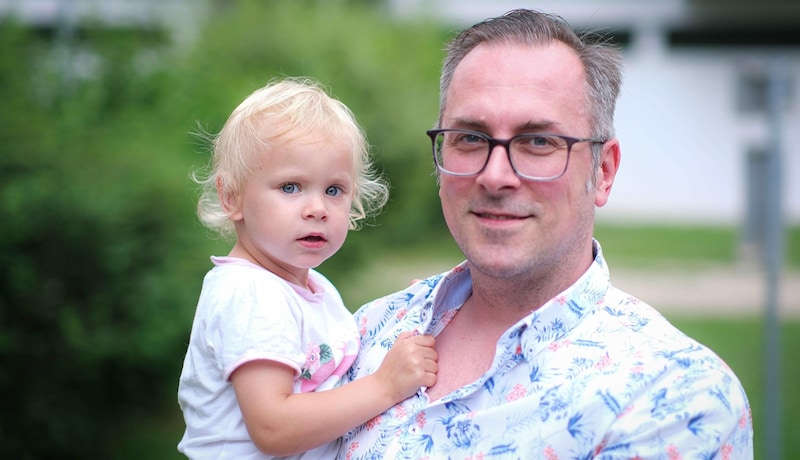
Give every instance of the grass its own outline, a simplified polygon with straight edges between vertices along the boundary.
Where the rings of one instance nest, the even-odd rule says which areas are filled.
[[[736,229],[723,227],[600,226],[596,234],[612,267],[638,268],[723,266],[737,263],[739,239]],[[761,317],[704,318],[668,316],[674,324],[689,335],[712,349],[727,362],[740,379],[749,397],[754,418],[756,459],[764,459],[764,431],[766,415],[764,411],[765,383],[764,379],[765,337],[764,323]],[[356,306],[386,293],[405,287],[413,278],[422,277],[445,270],[461,260],[461,254],[446,234],[429,238],[425,245],[411,249],[391,250],[372,255],[369,264],[341,279],[330,276],[339,288],[348,305]],[[800,393],[794,390],[800,379],[800,367],[795,364],[793,358],[800,355],[800,320],[783,320],[781,324],[781,402],[782,450],[784,458],[800,458]],[[155,460],[180,459],[175,447],[182,434],[183,426],[177,406],[154,416],[152,420],[138,421],[129,425],[129,437],[121,444],[119,459],[149,458]],[[800,269],[800,226],[787,230],[784,260],[790,270]]]
[[[595,235],[602,245],[607,258],[612,258],[615,264],[631,267],[656,267],[667,264],[680,264],[684,266],[711,264],[731,265],[737,263],[742,253],[741,235],[738,228],[727,226],[676,226],[672,227],[647,225],[625,226],[602,224],[596,228]],[[786,266],[796,269],[800,268],[800,226],[795,226],[787,229],[784,234],[784,245],[783,261]]]

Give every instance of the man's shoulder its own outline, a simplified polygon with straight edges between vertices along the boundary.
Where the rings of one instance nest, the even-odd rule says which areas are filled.
[[[599,320],[597,329],[606,340],[605,346],[610,349],[618,349],[624,352],[630,351],[629,359],[639,359],[643,356],[650,356],[647,361],[663,367],[679,369],[690,365],[693,371],[701,370],[726,373],[731,371],[714,351],[686,333],[673,324],[657,310],[642,300],[612,288],[601,306],[597,316]]]
[[[356,316],[363,316],[401,310],[406,310],[410,308],[420,308],[433,299],[436,288],[442,279],[443,275],[439,274],[422,280],[416,281],[409,286],[401,290],[386,295],[369,302],[360,307],[356,312]]]

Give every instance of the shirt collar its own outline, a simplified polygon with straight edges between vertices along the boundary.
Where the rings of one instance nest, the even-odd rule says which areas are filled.
[[[585,273],[572,285],[508,329],[501,339],[519,337],[521,341],[521,351],[526,360],[531,360],[538,351],[552,343],[561,340],[586,317],[591,314],[604,297],[610,285],[610,278],[608,268],[598,241],[593,239],[594,260]],[[441,281],[434,289],[433,318],[440,318],[452,310],[457,310],[466,300],[471,293],[472,284],[467,263],[463,262],[444,275]]]
[[[610,278],[607,265],[598,242],[593,239],[594,260],[585,273],[572,285],[526,317],[510,329],[511,332],[520,327],[521,344],[522,352],[526,360],[530,361],[542,349],[563,340],[585,318],[593,314],[595,310],[605,296],[610,286]]]

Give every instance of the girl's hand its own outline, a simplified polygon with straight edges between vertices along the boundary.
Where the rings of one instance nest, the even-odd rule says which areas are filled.
[[[434,348],[435,340],[432,335],[421,335],[411,332],[404,332],[399,335],[395,343],[384,359],[382,364],[375,374],[382,382],[387,390],[395,397],[398,402],[409,397],[418,391],[420,387],[430,387],[436,383],[438,368],[437,361],[438,357]]]

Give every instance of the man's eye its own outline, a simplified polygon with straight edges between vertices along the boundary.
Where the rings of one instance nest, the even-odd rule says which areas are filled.
[[[540,147],[561,148],[565,147],[566,145],[563,139],[556,136],[551,136],[544,135],[540,136],[533,136],[529,138],[529,143],[534,146]]]
[[[480,136],[472,134],[464,134],[457,139],[457,142],[467,144],[474,144],[486,142],[484,138]]]
[[[566,144],[560,137],[541,135],[532,135],[530,136],[524,136],[517,138],[514,145],[515,149],[531,153],[542,154],[548,154],[554,151],[566,148]]]
[[[295,193],[300,190],[299,189],[298,185],[293,183],[288,183],[281,186],[281,190],[282,192],[292,194],[290,193]]]
[[[326,193],[327,195],[332,196],[338,196],[342,194],[343,194],[343,189],[339,186],[331,186],[327,188]]]

